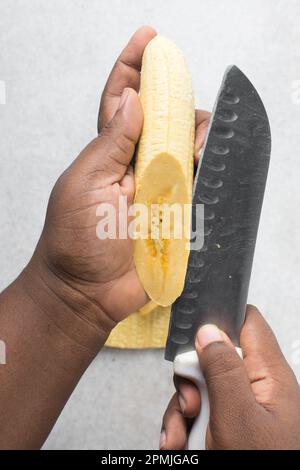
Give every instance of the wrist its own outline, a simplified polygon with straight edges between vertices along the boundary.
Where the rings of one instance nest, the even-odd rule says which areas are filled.
[[[0,414],[0,448],[21,449],[33,449],[40,448],[77,383],[105,342],[107,335],[103,328],[83,317],[80,311],[82,301],[69,292],[67,288],[51,275],[35,255],[29,264],[15,281],[0,294],[0,323],[1,339],[7,347],[8,354],[6,365],[0,369],[1,383],[6,385],[0,389],[0,399],[7,408],[10,419],[6,419],[7,412]],[[71,307],[77,299],[79,306],[77,310]]]
[[[41,315],[56,329],[73,343],[86,349],[94,355],[101,349],[115,324],[102,310],[100,306],[90,299],[81,290],[77,288],[51,269],[39,253],[35,252],[29,263],[16,281],[19,287],[31,300],[35,305]]]

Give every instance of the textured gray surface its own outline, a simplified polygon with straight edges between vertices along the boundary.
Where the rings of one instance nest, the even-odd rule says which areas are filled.
[[[300,249],[297,243],[300,238],[300,194],[299,187],[300,167],[299,150],[300,94],[293,87],[300,88],[300,3],[296,0],[228,0],[224,2],[217,0],[135,0],[51,0],[0,0],[0,91],[3,96],[3,81],[6,86],[6,105],[0,95],[0,258],[1,268],[0,289],[12,281],[29,259],[41,230],[49,193],[57,177],[95,133],[95,125],[100,92],[116,56],[133,31],[142,24],[151,24],[161,33],[173,39],[184,51],[193,75],[198,107],[211,109],[225,66],[235,62],[250,78],[260,92],[270,117],[273,139],[272,159],[256,253],[249,300],[259,306],[271,323],[286,354],[296,373],[300,378],[300,322],[299,317]],[[162,411],[172,390],[170,366],[164,362],[162,352],[156,351],[137,352],[103,351],[90,367],[75,391],[46,443],[44,448],[109,448],[114,449],[153,448],[157,446]]]

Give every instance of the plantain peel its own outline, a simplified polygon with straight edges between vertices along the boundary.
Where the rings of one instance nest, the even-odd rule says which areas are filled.
[[[166,343],[171,307],[156,306],[150,313],[144,314],[137,312],[132,313],[130,316],[118,324],[111,333],[106,343],[107,347],[126,349],[133,349],[164,348]]]

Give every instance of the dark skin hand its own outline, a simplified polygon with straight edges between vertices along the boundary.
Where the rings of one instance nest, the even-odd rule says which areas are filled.
[[[148,300],[135,271],[131,240],[99,240],[96,234],[96,227],[99,220],[95,210],[103,203],[109,202],[117,206],[119,195],[126,195],[130,206],[134,195],[134,184],[133,171],[130,163],[143,125],[143,114],[138,95],[142,55],[147,43],[157,34],[152,28],[144,27],[137,31],[119,57],[110,75],[102,95],[98,121],[99,134],[80,154],[58,180],[50,196],[44,228],[32,258],[18,278],[0,296],[0,324],[1,340],[5,342],[7,353],[7,365],[0,365],[0,449],[25,449],[40,448],[47,437],[57,418],[81,376],[104,344],[113,327],[132,312],[144,305]],[[210,113],[196,111],[195,161],[203,144]]]
[[[200,365],[207,383],[210,405],[210,419],[206,435],[206,448],[215,450],[238,449],[300,449],[300,389],[294,374],[283,355],[271,329],[255,307],[248,305],[246,320],[241,333],[240,341],[244,357],[242,361],[226,334],[215,327],[204,327],[199,330],[195,343]],[[178,392],[172,398],[164,415],[160,445],[161,450],[185,449],[187,444],[188,427],[201,408],[201,399],[195,386],[191,382],[175,376],[175,384]]]

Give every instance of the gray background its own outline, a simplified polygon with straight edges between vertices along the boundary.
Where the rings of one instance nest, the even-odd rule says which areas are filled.
[[[137,27],[147,23],[176,42],[186,55],[193,77],[198,107],[211,109],[224,69],[228,64],[235,63],[250,77],[261,94],[270,117],[273,137],[273,153],[253,271],[249,300],[258,305],[272,325],[288,359],[300,378],[300,323],[299,319],[300,249],[297,243],[300,235],[299,202],[300,150],[300,95],[292,87],[300,88],[300,1],[295,0],[184,0],[83,0],[0,0],[0,79],[6,83],[6,104],[0,104],[0,289],[11,282],[29,259],[40,234],[49,193],[57,177],[95,134],[99,96],[116,56]],[[128,352],[108,350],[100,354],[85,374],[64,410],[45,445],[47,449],[75,448],[148,449],[157,447],[162,413],[172,391],[171,368],[164,361],[162,351]]]

